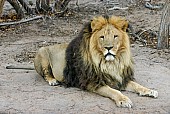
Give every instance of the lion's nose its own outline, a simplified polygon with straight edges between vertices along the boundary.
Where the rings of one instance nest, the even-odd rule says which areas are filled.
[[[108,47],[104,47],[105,49],[110,50],[114,47],[112,46]]]

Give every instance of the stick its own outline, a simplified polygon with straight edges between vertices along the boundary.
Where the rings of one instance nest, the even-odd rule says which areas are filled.
[[[36,69],[32,66],[19,66],[9,65],[11,66],[6,66],[6,69],[19,69],[30,70],[34,70]]]
[[[121,7],[123,8],[115,6],[112,8],[107,9],[110,11],[111,10],[127,10],[129,8],[127,7]]]
[[[147,2],[145,4],[146,9],[147,8],[153,10],[158,10],[163,8],[163,6],[159,5],[152,5],[151,3]]]
[[[14,25],[23,23],[35,20],[40,19],[44,18],[42,17],[44,16],[38,16],[31,18],[27,19],[23,19],[19,21],[14,22],[0,23],[0,27],[3,26]]]

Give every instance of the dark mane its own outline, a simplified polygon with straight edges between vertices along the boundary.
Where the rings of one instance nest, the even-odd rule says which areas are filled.
[[[85,75],[86,74],[82,74],[86,71],[82,71],[84,66],[83,63],[83,62],[80,50],[83,39],[84,38],[83,35],[86,35],[84,34],[91,36],[91,31],[92,33],[91,26],[90,22],[89,22],[85,24],[83,29],[80,32],[78,36],[79,37],[77,37],[70,42],[66,50],[66,66],[64,70],[64,76],[65,82],[68,88],[69,87],[79,87],[83,89],[84,89],[86,88],[82,85],[85,85],[82,83],[87,83],[81,81],[81,77],[84,77],[81,75]]]
[[[134,80],[133,75],[133,69],[129,66],[125,67],[125,68],[122,75],[121,76],[123,80],[122,83],[121,83],[114,78],[114,77],[109,75],[109,74],[104,73],[98,68],[93,64],[89,62],[85,62],[83,58],[82,51],[88,51],[87,40],[88,42],[92,34],[91,24],[90,22],[86,24],[85,24],[84,28],[83,28],[78,36],[79,37],[77,37],[71,41],[66,50],[66,66],[64,70],[64,75],[65,83],[67,87],[77,87],[83,89],[87,89],[87,85],[88,87],[90,84],[91,91],[92,91],[99,87],[104,85],[108,85],[117,89],[125,88],[129,80]],[[84,50],[81,49],[83,48]]]

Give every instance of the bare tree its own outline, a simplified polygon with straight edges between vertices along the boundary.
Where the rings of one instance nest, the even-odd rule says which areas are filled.
[[[162,16],[161,21],[160,28],[159,29],[158,42],[158,46],[157,44],[158,49],[168,48],[169,46],[169,36],[170,32],[169,34],[170,30],[169,32],[170,26],[170,1],[168,0],[167,0],[164,7]]]
[[[23,0],[7,0],[14,8],[17,14],[17,18],[23,18],[25,14],[24,13],[23,8],[24,8],[28,15],[38,13],[42,13],[46,14],[48,13],[52,13],[56,14],[60,16],[64,14],[67,9],[67,7],[68,3],[72,0],[56,0],[54,5],[52,6],[50,6],[50,0],[36,0],[36,11],[35,11],[29,7],[27,3]],[[0,0],[0,17],[3,9],[3,8],[5,0]],[[22,4],[22,8],[21,6]]]
[[[67,9],[67,7],[68,3],[72,0],[55,0],[55,2],[54,6],[51,6],[50,8],[49,3],[50,5],[49,0],[36,0],[36,8],[38,12],[43,13],[51,12],[58,15],[62,15]]]
[[[23,8],[19,5],[21,4],[27,12],[29,14],[34,14],[34,11],[32,9],[28,7],[27,3],[23,0],[7,0],[12,6],[15,10],[17,14],[17,18],[21,18],[20,19],[24,17],[24,13]],[[0,15],[1,17],[3,7],[4,5],[5,0],[0,0]]]

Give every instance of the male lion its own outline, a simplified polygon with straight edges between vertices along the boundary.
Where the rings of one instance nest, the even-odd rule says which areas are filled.
[[[78,37],[77,37],[68,44],[57,44],[53,46],[44,47],[40,48],[35,58],[34,64],[37,72],[44,77],[46,81],[48,81],[50,85],[57,85],[59,81],[70,87],[76,87],[90,91],[94,92],[103,96],[108,97],[116,102],[117,107],[127,107],[131,108],[132,104],[131,100],[126,96],[122,94],[119,90],[126,90],[138,93],[139,95],[146,96],[154,97],[154,98],[158,97],[158,92],[147,88],[140,85],[134,81],[134,72],[132,55],[131,55],[129,39],[128,35],[126,32],[128,25],[127,21],[119,17],[114,16],[110,17],[104,17],[100,16],[95,18],[88,23],[87,23],[80,33]]]

